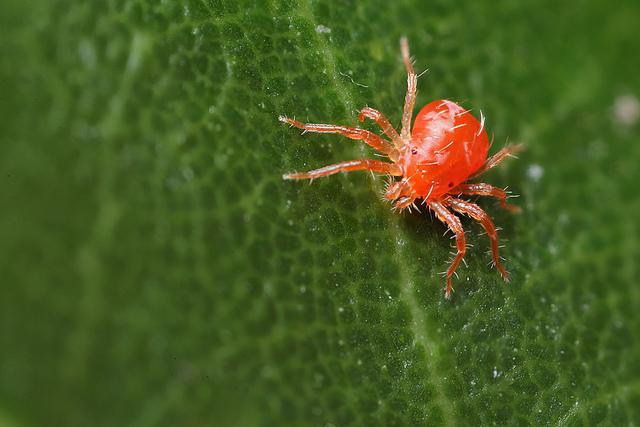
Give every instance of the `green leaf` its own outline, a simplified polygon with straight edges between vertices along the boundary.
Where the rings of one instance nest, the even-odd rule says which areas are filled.
[[[627,425],[640,423],[639,192],[640,128],[638,124],[640,4],[634,0],[554,2],[548,1],[296,1],[116,0],[105,2],[3,0],[0,10],[0,166],[0,237],[0,414],[23,425],[399,426],[404,425]],[[379,197],[385,179],[357,172],[304,183],[283,181],[281,174],[374,154],[360,143],[329,135],[305,135],[276,121],[280,113],[315,122],[357,124],[356,110],[365,105],[378,108],[399,123],[406,81],[397,41],[408,35],[418,71],[430,69],[419,81],[418,105],[446,97],[485,114],[496,152],[508,140],[526,143],[527,151],[486,176],[487,181],[520,194],[521,215],[506,214],[491,200],[480,201],[502,229],[503,253],[514,280],[506,286],[489,263],[489,243],[478,225],[463,219],[471,245],[450,302],[442,296],[451,243],[442,225],[425,213],[397,214]]]

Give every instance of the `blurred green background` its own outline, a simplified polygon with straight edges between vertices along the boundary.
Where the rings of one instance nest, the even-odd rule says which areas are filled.
[[[249,1],[177,0],[46,1],[2,0],[0,10],[0,426],[238,426],[633,425],[640,424],[640,361],[639,190],[640,3],[636,0],[512,1]],[[525,143],[528,150],[482,179],[518,192],[522,215],[503,213],[493,200],[479,201],[500,227],[512,283],[506,286],[489,263],[488,242],[476,223],[463,219],[471,244],[451,301],[444,301],[442,276],[452,250],[444,226],[424,214],[395,214],[380,197],[385,179],[360,172],[307,183],[281,181],[281,174],[373,154],[359,143],[334,136],[304,135],[277,122],[278,113],[312,121],[356,124],[356,109],[373,105],[399,123],[406,80],[397,42],[407,34],[420,73],[418,105],[444,97],[485,113],[496,151],[508,141]]]

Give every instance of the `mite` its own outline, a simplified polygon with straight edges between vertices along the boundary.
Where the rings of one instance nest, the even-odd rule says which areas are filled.
[[[488,159],[489,143],[482,112],[478,121],[468,110],[449,100],[436,100],[423,107],[417,115],[412,130],[411,123],[417,88],[417,78],[410,57],[407,39],[401,38],[401,52],[408,75],[408,86],[405,98],[400,134],[383,114],[373,108],[365,107],[360,111],[359,120],[371,119],[375,121],[389,140],[363,129],[330,124],[306,124],[284,116],[279,117],[280,121],[307,132],[339,134],[351,139],[362,141],[387,157],[389,162],[366,159],[350,160],[330,165],[311,171],[286,174],[282,178],[292,180],[313,179],[341,172],[364,170],[396,177],[387,187],[384,197],[393,203],[398,210],[414,207],[419,200],[455,233],[457,251],[446,273],[445,297],[450,299],[453,288],[452,277],[466,253],[465,233],[457,214],[467,215],[480,223],[490,240],[493,263],[505,281],[509,282],[509,276],[500,259],[498,234],[492,220],[486,212],[474,203],[464,200],[459,196],[489,196],[497,198],[503,208],[516,213],[520,208],[507,203],[507,192],[486,183],[473,183],[469,182],[520,150],[521,146],[506,146]]]

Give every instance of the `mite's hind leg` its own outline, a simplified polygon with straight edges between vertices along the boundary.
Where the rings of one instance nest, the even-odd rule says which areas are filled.
[[[305,124],[293,119],[283,116],[279,116],[279,120],[292,126],[302,129],[306,132],[323,133],[335,133],[340,134],[354,140],[361,140],[375,149],[387,155],[393,160],[398,160],[398,152],[390,143],[379,136],[373,133],[363,129],[329,124]]]
[[[416,97],[417,85],[417,76],[412,66],[407,38],[403,37],[401,40],[401,48],[403,60],[405,64],[407,72],[407,89],[402,119],[402,125],[401,134],[402,140],[406,142],[411,139],[411,125],[412,115]]]
[[[287,174],[283,175],[283,178],[292,180],[303,179],[313,179],[330,175],[340,172],[346,172],[360,170],[368,170],[374,172],[389,174],[395,176],[402,176],[402,171],[397,165],[380,161],[363,159],[364,160],[352,160],[330,165],[311,171]]]
[[[470,184],[461,184],[451,191],[451,193],[456,193],[468,195],[475,195],[495,197],[499,200],[501,207],[515,213],[521,211],[520,207],[515,205],[509,204],[506,200],[508,196],[504,190],[485,183],[472,183]]]
[[[359,121],[363,122],[365,118],[371,119],[377,122],[384,134],[386,134],[392,141],[397,150],[401,148],[405,145],[396,130],[391,124],[387,118],[387,117],[377,110],[369,107],[364,107],[360,112],[359,117]]]
[[[524,147],[521,143],[517,145],[509,146],[505,147],[500,150],[494,155],[488,159],[486,161],[483,166],[472,175],[469,179],[477,177],[481,175],[490,169],[496,166],[508,157],[512,157],[516,154],[524,149]]]
[[[452,212],[448,210],[442,202],[432,201],[427,204],[435,213],[438,219],[446,224],[455,234],[456,239],[457,253],[450,265],[446,273],[446,283],[445,298],[449,299],[453,288],[452,285],[452,277],[466,252],[466,245],[465,234],[460,221]]]
[[[485,230],[491,242],[492,259],[494,264],[501,275],[507,283],[509,280],[509,274],[500,261],[499,252],[499,241],[497,231],[490,217],[477,205],[473,203],[454,198],[449,198],[446,202],[452,209],[460,213],[468,215],[480,223]]]

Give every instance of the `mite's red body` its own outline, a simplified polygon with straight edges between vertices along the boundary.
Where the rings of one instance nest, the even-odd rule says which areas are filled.
[[[465,181],[485,163],[489,147],[489,140],[482,124],[460,106],[448,100],[438,100],[427,104],[416,116],[410,142],[403,150],[397,163],[402,167],[404,174],[415,193],[425,200],[431,198],[438,199],[459,184]]]
[[[281,121],[309,132],[326,133],[337,133],[352,139],[361,140],[387,156],[392,162],[363,159],[347,161],[307,172],[283,175],[285,179],[312,179],[344,171],[365,170],[392,175],[402,178],[390,184],[385,193],[385,198],[394,202],[396,208],[401,209],[413,206],[419,200],[436,214],[437,218],[446,223],[456,236],[457,253],[446,273],[445,297],[449,298],[452,290],[452,276],[466,252],[465,236],[460,221],[454,212],[467,215],[481,223],[491,241],[493,263],[507,282],[508,275],[499,258],[497,232],[489,216],[477,205],[459,198],[462,194],[490,196],[498,198],[505,209],[518,210],[515,206],[507,204],[505,191],[484,183],[466,183],[469,179],[477,176],[496,165],[518,149],[518,147],[505,147],[488,160],[489,141],[484,125],[484,116],[478,121],[472,114],[455,103],[447,100],[437,100],[428,104],[417,114],[412,131],[411,122],[417,84],[417,78],[410,60],[407,40],[402,38],[402,54],[408,73],[408,87],[402,119],[402,128],[399,134],[385,116],[378,111],[368,107],[361,109],[359,117],[360,121],[368,118],[376,121],[391,142],[364,129],[326,124],[305,124],[283,116],[278,117]]]

